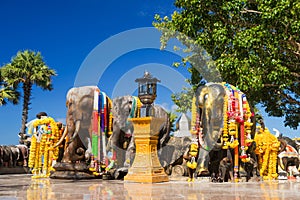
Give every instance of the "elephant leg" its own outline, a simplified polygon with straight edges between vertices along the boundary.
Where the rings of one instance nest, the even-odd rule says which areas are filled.
[[[10,148],[9,151],[9,167],[13,167],[13,161],[14,163],[13,158],[13,154]]]
[[[288,158],[284,157],[283,156],[282,161],[284,168],[283,169],[286,173],[288,169],[287,170],[288,166]]]
[[[24,165],[23,163],[24,167],[27,167],[28,165],[28,160],[29,152],[28,147],[24,147]]]
[[[63,159],[62,162],[66,163],[70,163],[78,160],[78,156],[76,155],[77,147],[79,147],[79,145],[77,145],[77,143],[76,139],[74,140],[70,143],[68,145],[64,153]]]
[[[292,169],[292,175],[295,176],[299,177],[300,175],[299,170],[298,172],[299,162],[299,158],[293,158],[293,162],[292,160],[293,164]]]
[[[230,180],[233,181],[234,180],[233,169],[232,167],[230,168],[228,173],[229,173]]]
[[[226,179],[225,178],[227,171],[226,166],[220,165],[219,170],[219,175],[221,179],[221,183],[222,182]]]
[[[200,175],[205,172],[208,172],[208,164],[210,159],[209,155],[209,151],[205,150],[201,148],[200,147],[199,152],[197,163],[197,170],[196,170],[198,174],[199,175]]]
[[[117,161],[115,164],[117,165],[117,168],[123,166],[121,165],[125,162],[124,161],[123,157],[124,155],[122,147],[122,136],[121,129],[116,124],[116,122],[114,122],[113,130],[113,134],[111,136],[108,141],[107,147],[107,151],[110,152],[112,152],[114,158],[115,156]]]
[[[89,138],[87,138],[87,143],[86,141],[87,145],[87,150],[85,152],[85,159],[88,163],[90,161],[92,153],[92,148],[91,139]]]
[[[287,178],[287,158],[285,157],[280,158],[279,156],[278,161],[278,179],[286,180]]]
[[[188,173],[189,177],[189,181],[194,181],[194,178],[196,169],[193,169],[189,168],[188,171],[189,169]]]
[[[134,137],[132,136],[130,140],[129,146],[128,147],[126,151],[124,166],[125,167],[130,167],[134,159],[135,155],[135,148]]]
[[[300,158],[294,158],[294,162],[297,169],[299,168],[299,162],[300,164],[299,159]]]

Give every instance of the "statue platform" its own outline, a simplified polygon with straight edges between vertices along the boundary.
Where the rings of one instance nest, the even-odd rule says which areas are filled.
[[[125,181],[134,182],[138,182],[153,183],[170,181],[159,161],[157,151],[158,137],[159,131],[165,119],[161,118],[149,117],[144,117],[142,118],[132,118],[129,120],[133,122],[134,130],[134,137],[136,148],[136,152],[134,160],[132,166],[129,168],[128,173],[124,178]]]
[[[21,200],[25,199],[38,200],[42,198],[54,200],[66,199],[154,199],[158,200],[163,199],[220,199],[224,200],[241,199],[270,199],[299,200],[299,193],[300,183],[295,180],[255,182],[225,183],[213,183],[206,180],[196,179],[195,182],[186,182],[187,177],[180,179],[172,179],[168,182],[156,183],[138,183],[126,182],[119,180],[103,180],[99,179],[79,180],[53,179],[48,178],[36,179],[32,179],[30,174],[10,174],[6,175],[0,175],[0,199],[16,199]]]

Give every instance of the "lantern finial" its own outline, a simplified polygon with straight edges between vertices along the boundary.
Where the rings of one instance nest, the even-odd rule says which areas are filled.
[[[146,70],[145,69],[144,75],[142,78],[138,78],[134,81],[137,82],[138,82],[138,96],[143,104],[142,108],[141,109],[141,115],[143,115],[143,109],[147,109],[146,110],[145,116],[152,116],[152,110],[151,108],[154,101],[157,95],[156,94],[157,82],[160,82],[160,80],[154,77]]]

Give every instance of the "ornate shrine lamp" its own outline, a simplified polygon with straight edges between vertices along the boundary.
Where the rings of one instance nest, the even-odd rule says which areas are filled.
[[[161,81],[151,76],[150,72],[145,72],[144,77],[136,79],[135,82],[138,82],[138,95],[143,105],[141,108],[141,117],[137,118],[130,118],[129,121],[132,121],[134,128],[134,139],[136,146],[136,152],[134,160],[131,167],[129,168],[128,173],[124,178],[125,181],[134,182],[144,182],[148,183],[161,182],[169,181],[169,179],[160,163],[157,152],[157,148],[159,133],[161,126],[167,119],[154,117],[154,110],[152,105],[156,97],[156,84]]]
[[[160,80],[152,76],[149,72],[145,71],[144,75],[142,78],[138,78],[134,81],[137,82],[138,82],[138,96],[141,101],[143,104],[143,106],[141,108],[141,117],[152,116],[154,116],[153,107],[153,103],[157,95],[156,96],[157,88],[157,82],[160,82]]]

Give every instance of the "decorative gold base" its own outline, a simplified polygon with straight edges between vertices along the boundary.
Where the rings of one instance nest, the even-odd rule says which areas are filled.
[[[124,178],[125,181],[138,182],[152,183],[161,182],[165,182],[169,181],[169,177],[165,174],[164,170],[161,166],[158,158],[157,151],[158,136],[161,126],[166,119],[161,118],[147,117],[142,118],[132,118],[129,120],[133,122],[134,130],[134,136],[136,147],[136,153],[134,161],[126,176]]]
[[[151,183],[168,182],[169,181],[169,177],[165,174],[152,174],[148,175],[137,174],[133,175],[129,175],[125,176],[124,180],[130,182],[136,182],[147,183]]]

